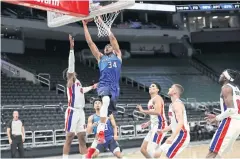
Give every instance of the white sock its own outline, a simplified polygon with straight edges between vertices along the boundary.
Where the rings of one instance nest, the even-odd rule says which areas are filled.
[[[99,131],[104,131],[105,127],[105,123],[99,123],[97,129],[97,133],[101,132]]]
[[[64,159],[68,159],[68,154],[63,154],[62,157]]]
[[[97,149],[96,148],[98,144],[98,142],[95,138],[91,146],[91,148]]]
[[[80,154],[80,159],[85,159],[85,155]]]

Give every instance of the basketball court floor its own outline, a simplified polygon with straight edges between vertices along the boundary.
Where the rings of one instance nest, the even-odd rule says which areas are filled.
[[[206,154],[207,156],[210,140],[202,142],[192,142],[189,146],[189,147],[184,150],[177,158],[205,158]],[[130,149],[125,149],[123,150],[124,158],[127,159],[136,159],[145,158],[141,155],[140,150],[140,148],[134,148]],[[222,158],[240,158],[240,140],[239,140],[235,142],[235,143],[232,150],[229,152],[223,155]],[[99,158],[110,158],[115,159],[117,158],[113,157],[111,153],[104,153],[100,155]],[[79,158],[79,155],[77,154],[73,154],[75,155],[70,155],[69,158]],[[52,159],[61,158],[61,156],[57,156],[53,157],[48,157],[46,158]],[[164,155],[160,158],[166,158]]]

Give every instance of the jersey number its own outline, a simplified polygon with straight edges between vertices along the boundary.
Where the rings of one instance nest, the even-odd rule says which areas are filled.
[[[114,68],[112,67],[117,68],[117,66],[116,62],[108,62],[108,68]]]
[[[240,100],[238,98],[236,102],[237,102],[238,111],[238,114],[240,114]]]
[[[105,124],[105,131],[108,130],[107,124]]]

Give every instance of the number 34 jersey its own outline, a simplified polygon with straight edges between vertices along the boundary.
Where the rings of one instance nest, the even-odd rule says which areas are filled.
[[[99,83],[98,88],[105,87],[107,87],[114,91],[116,88],[116,90],[119,89],[119,83],[121,72],[122,61],[115,55],[117,54],[112,53],[109,55],[103,55],[100,60],[98,66],[99,66],[100,74]]]

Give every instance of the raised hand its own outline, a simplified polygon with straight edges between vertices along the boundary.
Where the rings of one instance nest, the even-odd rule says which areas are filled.
[[[82,20],[83,25],[87,25],[88,24],[88,20]]]
[[[98,87],[98,83],[96,83],[92,86],[94,90],[95,89]]]
[[[141,124],[141,128],[143,129],[147,128],[150,124],[150,122],[146,122],[146,123]]]
[[[74,39],[69,33],[69,37],[70,47],[72,49],[74,49]]]

